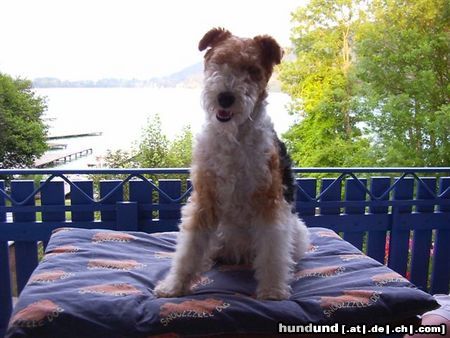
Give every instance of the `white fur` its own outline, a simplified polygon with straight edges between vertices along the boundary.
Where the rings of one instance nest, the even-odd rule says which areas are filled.
[[[265,110],[265,101],[259,101],[257,85],[246,79],[246,75],[233,70],[225,64],[208,66],[205,75],[205,84],[202,96],[206,119],[203,129],[197,136],[192,165],[192,172],[206,168],[215,174],[216,182],[218,224],[212,224],[207,228],[185,230],[184,226],[198,210],[196,205],[189,203],[182,209],[182,220],[177,248],[169,274],[155,289],[155,295],[162,297],[173,297],[189,293],[192,280],[210,264],[212,260],[219,259],[232,263],[241,263],[252,264],[258,284],[256,292],[258,299],[287,299],[290,294],[289,281],[292,264],[301,258],[307,249],[308,241],[308,233],[304,224],[291,210],[291,205],[284,201],[277,207],[275,221],[269,221],[254,211],[250,203],[253,194],[263,182],[271,179],[268,163],[274,146],[273,125]],[[217,121],[216,113],[219,108],[217,100],[218,93],[226,91],[232,92],[237,99],[232,107],[233,117],[229,122]]]

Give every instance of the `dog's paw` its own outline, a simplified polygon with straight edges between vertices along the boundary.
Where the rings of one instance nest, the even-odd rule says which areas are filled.
[[[258,288],[257,293],[257,299],[264,300],[284,300],[289,298],[291,294],[290,289],[289,287],[279,288],[271,287],[273,288],[267,287],[263,288]]]
[[[160,281],[156,286],[154,290],[154,293],[156,297],[163,298],[170,298],[179,297],[190,293],[190,288],[188,288],[184,287],[182,283],[177,282],[173,282],[169,280],[165,279],[167,280]]]

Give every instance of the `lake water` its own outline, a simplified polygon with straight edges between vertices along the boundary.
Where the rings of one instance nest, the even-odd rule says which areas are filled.
[[[168,88],[46,88],[35,90],[38,95],[47,97],[47,111],[44,116],[49,127],[49,136],[102,132],[102,136],[76,138],[50,141],[56,143],[67,144],[66,152],[90,148],[94,149],[93,154],[75,161],[57,167],[60,168],[85,168],[96,164],[99,159],[106,153],[107,149],[115,150],[119,149],[128,150],[140,139],[142,129],[155,114],[160,114],[163,132],[172,140],[184,126],[190,125],[194,133],[200,130],[204,117],[204,113],[200,105],[200,89]],[[286,131],[295,119],[287,113],[287,105],[290,99],[288,95],[274,92],[269,94],[267,110],[274,123],[276,131],[280,134]]]

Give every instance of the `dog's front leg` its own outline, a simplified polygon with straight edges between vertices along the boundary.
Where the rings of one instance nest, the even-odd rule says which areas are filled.
[[[290,275],[290,270],[292,263],[289,241],[286,240],[286,236],[285,229],[277,225],[271,224],[265,224],[255,227],[253,233],[253,249],[255,253],[255,257],[253,263],[253,267],[255,271],[255,277],[258,283],[256,293],[258,299],[268,299],[279,300],[289,298],[291,289],[288,283]]]
[[[204,194],[199,193],[199,189],[192,194],[191,200],[182,208],[182,219],[176,252],[168,275],[163,281],[159,282],[154,291],[158,297],[174,297],[184,295],[190,293],[191,284],[193,280],[204,268],[204,261],[209,250],[210,239],[216,228],[217,222],[213,206],[210,201]]]
[[[206,229],[193,228],[180,232],[176,252],[169,273],[163,281],[159,282],[154,291],[157,297],[175,297],[185,295],[191,293],[191,284],[195,277],[202,271],[203,263],[210,239],[212,230]]]

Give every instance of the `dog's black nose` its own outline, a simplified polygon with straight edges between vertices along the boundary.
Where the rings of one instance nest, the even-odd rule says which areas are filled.
[[[221,107],[226,109],[227,108],[228,108],[234,103],[235,99],[234,95],[232,93],[228,92],[221,92],[218,96],[218,101]]]

